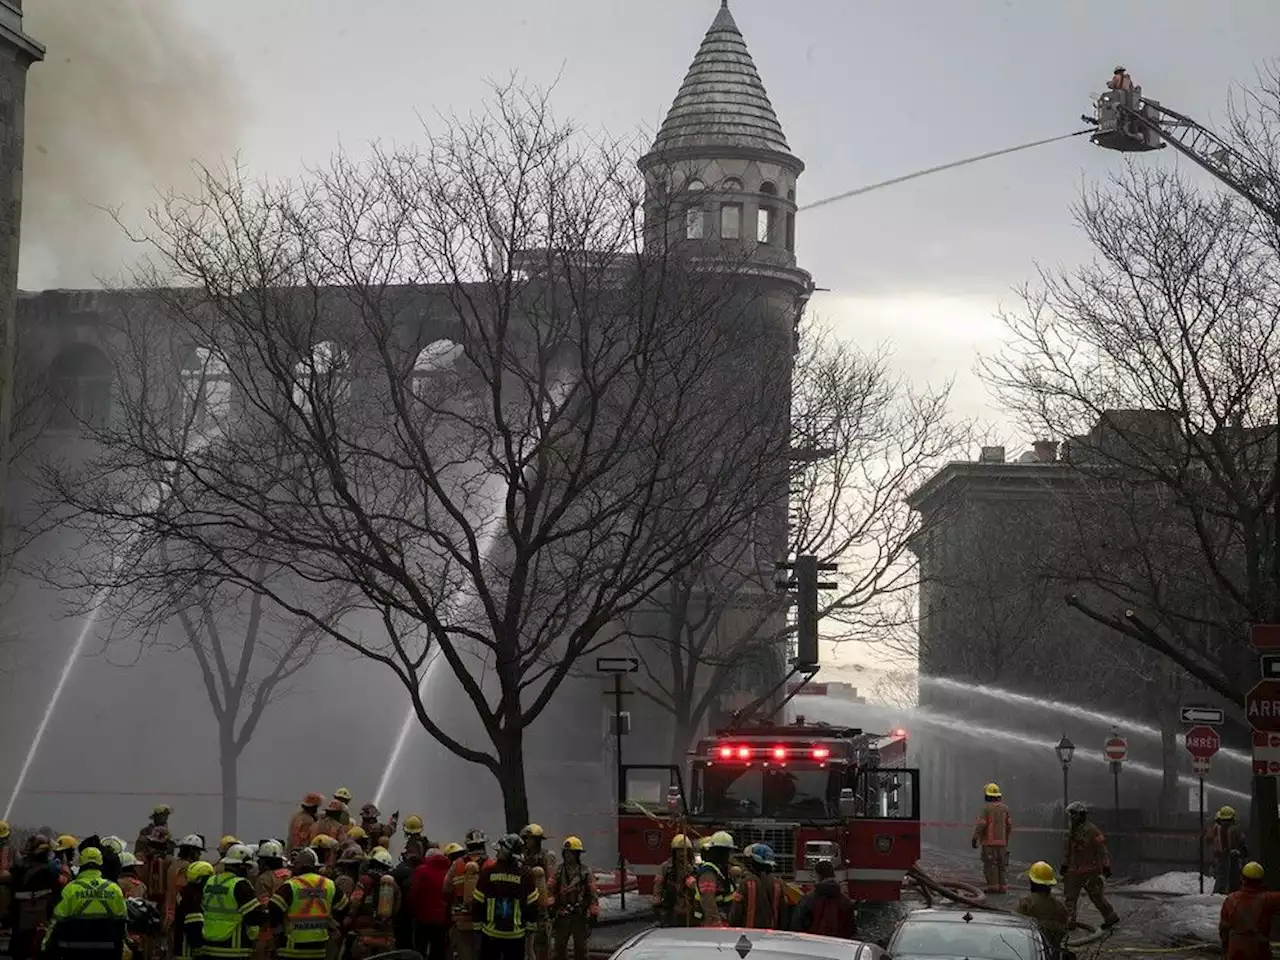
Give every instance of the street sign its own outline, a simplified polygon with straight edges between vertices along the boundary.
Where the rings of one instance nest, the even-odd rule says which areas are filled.
[[[1255,685],[1247,694],[1245,700],[1246,717],[1255,731],[1280,732],[1280,680],[1264,679]]]
[[[1261,655],[1259,659],[1260,665],[1260,671],[1262,679],[1280,679],[1280,653],[1267,653]]]
[[[1253,734],[1252,771],[1254,775],[1280,775],[1280,733],[1272,733],[1254,730]]]
[[[1222,745],[1219,735],[1213,728],[1201,725],[1193,727],[1186,731],[1184,738],[1184,745],[1193,758],[1201,758],[1207,760],[1217,753]]]
[[[1250,642],[1257,651],[1280,651],[1280,624],[1253,624],[1250,629]]]
[[[1201,724],[1218,725],[1224,723],[1225,715],[1223,710],[1216,708],[1200,706],[1185,705],[1181,707],[1180,714],[1181,722],[1189,724]]]
[[[1127,756],[1127,740],[1118,736],[1112,736],[1106,740],[1104,747],[1104,756],[1109,761],[1116,762],[1120,762],[1125,760]]]
[[[1211,760],[1208,758],[1193,757],[1193,773],[1198,777],[1204,777],[1208,775],[1210,770]]]
[[[602,673],[633,673],[639,671],[639,659],[635,657],[625,656],[621,657],[596,657],[596,671]]]

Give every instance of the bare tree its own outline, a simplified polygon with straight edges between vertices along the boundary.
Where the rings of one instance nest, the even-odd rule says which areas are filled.
[[[636,692],[673,715],[672,762],[680,762],[690,743],[732,690],[747,688],[752,701],[783,680],[787,651],[796,633],[787,617],[788,599],[776,589],[775,563],[791,555],[812,554],[840,564],[837,589],[821,596],[829,640],[882,643],[912,617],[904,599],[914,594],[917,567],[908,545],[921,531],[921,519],[907,507],[906,495],[948,460],[965,448],[969,425],[950,420],[947,411],[948,388],[920,392],[891,371],[887,352],[865,353],[819,329],[811,327],[803,337],[793,377],[790,515],[732,540],[730,551],[716,550],[672,580],[652,601],[660,611],[653,634],[633,635],[632,642],[643,666]],[[744,681],[749,677],[764,677],[766,691]]]
[[[987,377],[1007,404],[1041,434],[1068,438],[1066,459],[1079,480],[1064,500],[1072,564],[1063,573],[1088,588],[1073,592],[1071,603],[1085,615],[1155,651],[1232,704],[1240,704],[1257,675],[1246,639],[1248,625],[1280,619],[1280,539],[1277,535],[1277,401],[1280,367],[1280,284],[1274,226],[1253,209],[1219,195],[1205,196],[1174,174],[1136,167],[1109,188],[1086,195],[1079,220],[1098,252],[1095,263],[1069,274],[1042,274],[1039,288],[1027,291],[1024,309],[1005,318],[1014,341],[1006,353],[985,363]],[[1275,859],[1275,779],[1255,780],[1267,855]]]
[[[340,157],[296,186],[251,184],[239,171],[206,174],[200,196],[171,198],[152,217],[152,268],[139,280],[150,307],[121,321],[130,370],[121,387],[121,416],[96,438],[104,453],[58,478],[65,519],[101,536],[105,525],[128,533],[92,573],[97,583],[148,575],[127,559],[166,545],[165,577],[249,590],[360,656],[382,663],[401,683],[423,728],[455,755],[488,768],[502,789],[508,827],[527,822],[523,737],[579,659],[615,637],[627,614],[769,504],[785,500],[786,406],[793,322],[765,308],[766,290],[743,283],[740,255],[687,257],[660,243],[643,245],[643,217],[684,216],[671,195],[644,197],[628,145],[593,141],[553,119],[544,98],[508,88],[481,118],[452,122],[421,149],[379,150],[364,164]],[[176,437],[165,389],[179,364],[153,344],[163,330],[215,359],[231,395],[225,428],[198,446]],[[428,671],[446,670],[472,704],[491,748],[464,743],[421,693]],[[315,596],[347,594],[360,609],[336,620]],[[164,507],[139,496],[137,476],[161,473]]]

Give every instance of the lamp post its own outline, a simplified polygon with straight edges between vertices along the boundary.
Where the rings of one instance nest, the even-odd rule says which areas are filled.
[[[1064,821],[1069,824],[1069,817],[1066,812],[1069,801],[1069,769],[1075,750],[1075,744],[1064,734],[1055,748],[1057,756],[1062,768],[1063,776]]]

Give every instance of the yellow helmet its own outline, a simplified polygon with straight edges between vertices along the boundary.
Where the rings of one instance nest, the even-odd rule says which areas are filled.
[[[218,846],[219,852],[225,854],[226,850],[240,841],[234,836],[229,834],[223,836],[220,840]]]
[[[171,814],[171,810],[170,807],[164,804],[160,804],[153,807],[152,816],[155,817],[167,816]]]
[[[344,803],[350,803],[352,798],[352,793],[348,788],[342,787],[334,792],[334,797]]]
[[[202,860],[198,860],[191,863],[187,869],[187,878],[188,882],[193,883],[201,879],[210,877],[214,875],[214,868],[212,863]]]
[[[684,849],[692,849],[692,844],[685,834],[677,834],[672,838],[670,846],[671,850]]]
[[[545,835],[543,828],[538,823],[531,823],[522,828],[519,835],[522,839],[533,838],[542,839]]]
[[[6,839],[10,837],[11,831],[9,824],[5,820],[0,820],[0,840]]]
[[[367,834],[363,827],[357,825],[353,825],[348,829],[347,834],[348,840],[357,841],[367,838]]]
[[[723,830],[714,832],[709,839],[707,846],[709,849],[722,848],[735,849],[735,843],[731,834]]]
[[[444,855],[451,858],[460,854],[465,853],[466,848],[462,844],[455,842],[446,843],[441,851]]]
[[[1224,805],[1219,809],[1215,815],[1215,820],[1220,821],[1227,821],[1236,819],[1236,812],[1232,806]]]
[[[78,841],[74,836],[68,835],[60,835],[55,841],[52,849],[56,852],[64,852],[73,850],[78,846]]]
[[[1252,880],[1261,880],[1264,876],[1264,870],[1261,864],[1255,861],[1250,861],[1243,866],[1242,871],[1242,877]]]
[[[334,838],[326,834],[320,834],[313,839],[310,844],[311,848],[323,850],[336,849],[339,845],[338,841]]]
[[[1053,886],[1058,882],[1053,867],[1048,863],[1044,861],[1038,861],[1029,868],[1026,875],[1032,883],[1048,886]]]
[[[567,836],[562,847],[566,851],[575,851],[581,853],[584,849],[581,839],[575,836]]]
[[[1002,796],[1001,790],[998,784],[993,782],[987,784],[984,788],[984,796],[989,799],[1000,799]]]
[[[94,866],[101,867],[103,864],[103,859],[101,851],[95,847],[89,847],[82,851],[79,858],[81,868]],[[59,838],[60,841],[65,838]]]
[[[711,846],[711,836],[699,838],[697,846],[700,851],[705,851]]]
[[[424,824],[422,818],[418,815],[412,814],[407,816],[402,827],[406,836],[411,835],[421,834]]]
[[[370,855],[370,860],[379,864],[385,867],[390,867],[395,864],[389,852],[386,848],[379,846],[374,849]]]

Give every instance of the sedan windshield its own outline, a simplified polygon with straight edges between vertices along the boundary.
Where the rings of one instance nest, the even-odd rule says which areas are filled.
[[[967,958],[971,960],[1036,960],[1038,954],[1035,930],[1018,926],[975,923],[916,921],[907,920],[900,928],[890,946],[890,953],[895,957],[934,957]]]

